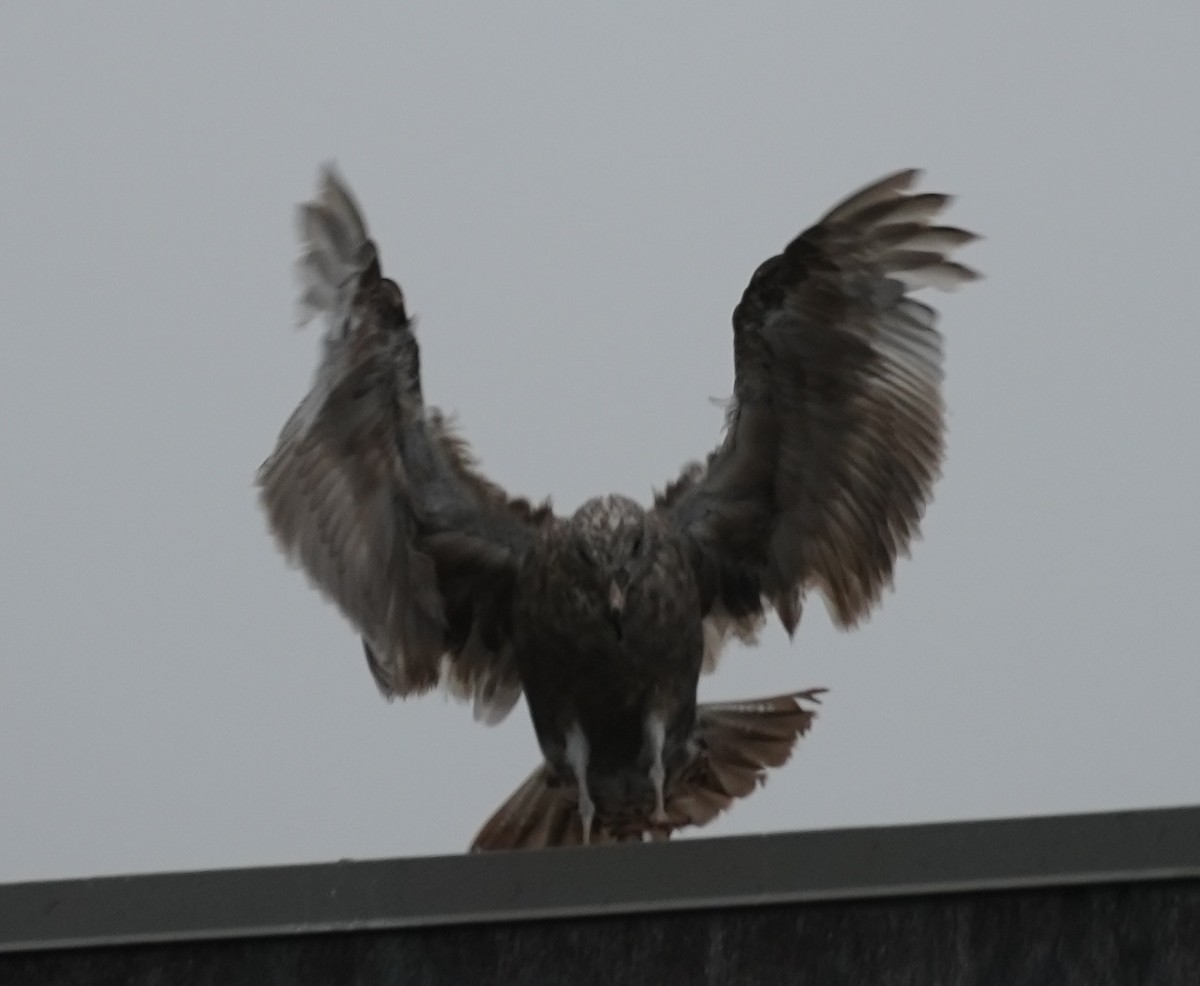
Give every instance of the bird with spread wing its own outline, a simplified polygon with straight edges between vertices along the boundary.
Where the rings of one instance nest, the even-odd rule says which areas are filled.
[[[691,464],[646,509],[624,495],[590,499],[570,516],[512,497],[480,472],[462,439],[422,396],[418,347],[402,290],[384,274],[359,208],[344,182],[327,167],[316,198],[299,209],[302,323],[317,315],[324,320],[323,351],[312,387],[285,425],[257,478],[263,507],[280,548],[341,611],[361,636],[370,672],[386,697],[418,694],[440,686],[473,703],[476,719],[495,724],[525,695],[544,761],[482,828],[472,848],[480,850],[664,838],[680,827],[704,825],[786,760],[811,723],[820,689],[743,702],[697,704],[697,683],[731,635],[750,642],[771,609],[793,634],[808,590],[820,590],[837,625],[851,628],[872,609],[914,537],[940,466],[943,448],[942,343],[935,310],[912,296],[921,288],[951,289],[978,276],[950,256],[975,236],[936,222],[950,197],[911,191],[920,172],[903,170],[856,191],[756,270],[733,314],[735,382],[723,440],[704,462]]]

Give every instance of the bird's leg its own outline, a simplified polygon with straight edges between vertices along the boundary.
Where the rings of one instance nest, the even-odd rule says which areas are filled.
[[[595,815],[595,806],[588,791],[585,780],[579,782],[578,808],[581,820],[582,830],[582,845],[590,845],[590,835]]]
[[[578,791],[578,808],[582,825],[582,843],[588,846],[595,814],[595,806],[588,789],[587,776],[587,766],[589,750],[588,740],[577,722],[567,734],[565,748],[565,756],[575,775]]]
[[[665,726],[662,716],[652,715],[647,720],[646,732],[651,754],[651,762],[649,774],[655,793],[655,809],[651,820],[658,824],[665,824],[669,820],[665,810],[665,771],[663,759],[665,740]]]

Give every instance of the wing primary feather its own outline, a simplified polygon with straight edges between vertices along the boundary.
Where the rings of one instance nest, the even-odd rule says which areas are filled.
[[[846,197],[822,216],[819,224],[835,224],[843,221],[866,207],[882,201],[891,201],[918,181],[922,173],[920,169],[911,168],[898,171],[870,184]]]

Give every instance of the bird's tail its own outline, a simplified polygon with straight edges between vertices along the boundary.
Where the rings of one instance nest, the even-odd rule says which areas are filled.
[[[780,767],[790,759],[798,740],[808,732],[816,716],[816,711],[803,703],[819,704],[824,687],[806,691],[747,701],[703,704],[697,709],[697,731],[701,748],[700,754],[684,772],[666,807],[672,829],[705,825],[730,806],[734,800],[746,797],[765,781],[767,769]]]
[[[704,826],[738,799],[748,796],[765,780],[767,769],[782,766],[790,757],[799,738],[808,732],[817,713],[804,703],[819,704],[823,688],[766,698],[738,702],[701,704],[697,710],[698,754],[669,788],[666,799],[667,825],[652,822],[647,814],[643,824],[623,825],[619,833],[601,826],[593,833],[591,842],[641,841],[645,838],[668,838],[671,832],[689,826]],[[575,785],[562,783],[545,764],[539,766],[482,827],[472,844],[471,851],[569,846],[583,843]]]

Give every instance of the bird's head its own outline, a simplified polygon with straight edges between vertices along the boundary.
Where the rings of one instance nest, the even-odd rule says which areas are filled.
[[[588,500],[573,515],[569,524],[568,549],[573,556],[572,565],[587,581],[599,583],[608,596],[607,603],[612,611],[619,613],[624,609],[626,592],[639,573],[648,556],[654,534],[642,507],[630,498],[618,495],[607,495]]]

